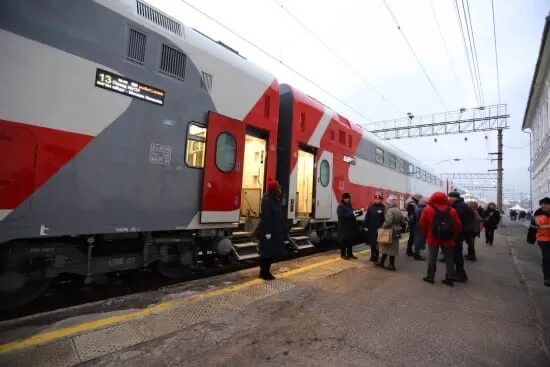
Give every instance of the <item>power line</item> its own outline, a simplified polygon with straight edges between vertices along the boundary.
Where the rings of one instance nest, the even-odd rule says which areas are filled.
[[[354,74],[362,80],[365,85],[371,89],[385,102],[398,112],[400,113],[401,111],[395,104],[379,92],[375,86],[373,85],[360,73],[345,59],[337,52],[327,44],[324,40],[317,36],[313,30],[307,26],[296,16],[280,2],[277,0],[271,0],[275,3],[297,23],[313,37],[322,45],[334,56],[342,63]]]
[[[501,99],[500,88],[499,70],[498,61],[498,51],[497,47],[496,30],[495,16],[494,7],[494,0],[491,0],[492,11],[493,27],[494,41],[495,57],[496,71],[497,81],[498,101],[499,105],[500,103],[500,97]]]
[[[373,121],[364,114],[341,99],[329,91],[295,69],[281,60],[261,48],[257,45],[219,21],[206,13],[192,4],[185,0],[180,0],[188,6],[226,30],[242,41],[248,44],[266,56],[282,65],[295,74],[299,76],[310,83],[318,88],[333,98],[340,103],[353,111],[367,120]]]
[[[472,70],[472,65],[470,60],[470,56],[467,45],[462,24],[462,20],[459,9],[458,4],[458,0],[455,0],[455,8],[460,29],[464,47],[465,55],[466,53],[467,62],[472,83],[474,93],[477,101],[480,106],[481,104],[481,100],[479,95],[477,86],[475,81],[474,74]]]
[[[431,10],[441,38],[446,55],[450,65],[456,82],[458,87],[460,88],[461,84],[460,84],[458,76],[448,48],[447,43],[443,35],[442,29],[437,17],[437,15],[433,6],[432,0],[428,0]]]
[[[437,96],[440,102],[446,110],[448,109],[444,101],[427,72],[424,66],[415,51],[410,42],[406,36],[389,5],[386,0],[383,0],[384,3],[394,22],[403,38],[406,42],[409,48],[430,84],[433,90]]]
[[[468,32],[468,36],[470,43],[470,49],[472,52],[472,60],[474,63],[474,71],[476,75],[480,95],[481,99],[481,104],[484,105],[484,98],[482,85],[479,68],[479,64],[478,59],[474,33],[472,20],[471,18],[469,4],[468,0],[466,0],[466,9],[464,9],[464,0],[462,0],[462,4],[463,8]]]

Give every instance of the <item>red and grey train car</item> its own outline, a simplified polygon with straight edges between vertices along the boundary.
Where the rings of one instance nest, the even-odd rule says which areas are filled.
[[[224,44],[215,41],[140,0],[109,1],[105,0],[9,0],[0,2],[0,47],[3,51],[0,66],[0,250],[0,297],[21,303],[45,289],[51,280],[62,274],[77,274],[92,282],[95,276],[156,265],[165,275],[178,275],[185,267],[207,256],[247,258],[257,256],[250,235],[258,221],[261,197],[267,181],[277,178],[284,186],[286,218],[293,224],[290,243],[298,249],[334,233],[338,198],[344,192],[352,192],[356,205],[367,206],[375,190],[399,195],[402,204],[412,192],[428,193],[443,189],[444,183],[413,159],[371,135],[318,101],[285,84],[280,86],[273,75],[255,65]]]

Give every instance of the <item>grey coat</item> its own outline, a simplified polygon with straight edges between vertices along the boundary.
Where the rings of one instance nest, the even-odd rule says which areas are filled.
[[[399,208],[393,206],[387,208],[385,216],[385,221],[383,225],[384,228],[392,228],[394,234],[391,245],[380,245],[379,250],[381,254],[385,254],[391,256],[397,256],[399,252],[399,236],[395,236],[398,234],[401,234],[403,224],[405,223],[405,219],[401,212]]]

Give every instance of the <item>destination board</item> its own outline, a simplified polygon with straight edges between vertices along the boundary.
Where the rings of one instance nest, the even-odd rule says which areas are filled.
[[[165,91],[124,77],[102,69],[98,68],[96,72],[95,85],[98,87],[148,102],[162,106],[164,103]]]

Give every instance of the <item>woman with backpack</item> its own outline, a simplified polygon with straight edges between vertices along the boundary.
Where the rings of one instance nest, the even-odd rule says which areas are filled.
[[[395,271],[395,258],[398,254],[399,248],[399,240],[401,237],[401,232],[405,222],[405,218],[402,214],[396,203],[397,197],[393,195],[390,195],[387,200],[387,207],[385,215],[385,220],[382,226],[384,228],[392,228],[392,239],[391,244],[380,244],[379,248],[379,252],[381,255],[380,259],[376,266],[384,268],[384,263],[389,255],[389,265],[386,269]]]
[[[454,251],[455,241],[461,231],[461,222],[455,209],[451,207],[447,195],[442,192],[436,192],[430,197],[419,221],[421,230],[426,239],[429,251],[429,260],[427,270],[427,276],[422,279],[429,283],[434,283],[438,253],[440,248],[443,250],[446,266],[446,274],[445,278],[442,282],[449,286],[453,286],[454,268]]]

